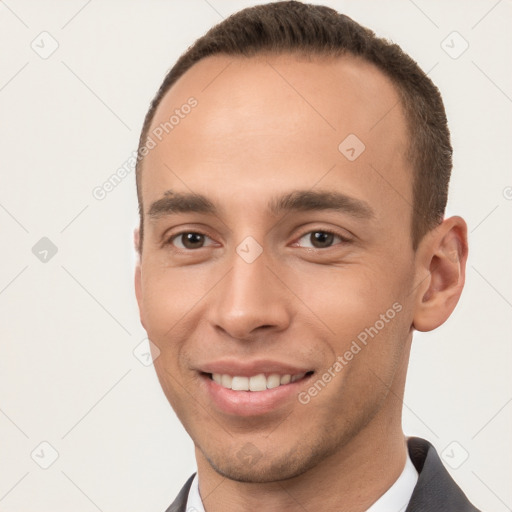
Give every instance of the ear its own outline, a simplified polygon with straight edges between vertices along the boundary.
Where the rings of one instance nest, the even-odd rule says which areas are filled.
[[[135,292],[138,305],[139,309],[140,320],[143,327],[145,327],[144,324],[142,312],[143,299],[142,296],[142,279],[141,258],[142,256],[140,252],[140,233],[138,227],[134,229],[134,248],[136,252],[137,256],[135,268],[134,282],[135,288]]]
[[[416,290],[415,307],[413,322],[413,327],[419,331],[430,331],[442,325],[452,313],[460,297],[465,281],[465,271],[468,253],[467,234],[467,223],[461,218],[456,216],[444,220],[440,225],[425,236],[417,249],[417,279],[420,283]]]

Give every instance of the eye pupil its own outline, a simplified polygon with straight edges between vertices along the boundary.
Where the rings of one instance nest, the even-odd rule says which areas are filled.
[[[331,233],[324,232],[320,231],[311,233],[311,242],[314,247],[320,248],[332,245],[334,237],[335,236]]]
[[[183,246],[189,249],[201,247],[204,243],[204,235],[196,233],[185,233],[181,235]]]

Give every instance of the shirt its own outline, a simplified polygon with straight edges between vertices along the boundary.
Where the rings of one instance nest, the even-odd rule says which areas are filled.
[[[409,502],[418,479],[418,473],[411,460],[408,454],[407,455],[405,466],[401,474],[391,487],[375,502],[368,508],[366,512],[389,512],[390,510],[398,512],[404,512]],[[186,508],[187,512],[205,512],[199,492],[198,477],[197,472],[191,484],[188,496]]]

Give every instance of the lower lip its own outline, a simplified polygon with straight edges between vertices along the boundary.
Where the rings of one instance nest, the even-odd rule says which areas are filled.
[[[239,416],[252,416],[265,414],[274,411],[288,402],[295,399],[300,391],[313,374],[307,375],[298,381],[263,391],[236,391],[221,386],[211,379],[209,375],[201,374],[201,379],[208,395],[215,406],[223,412],[229,414]]]

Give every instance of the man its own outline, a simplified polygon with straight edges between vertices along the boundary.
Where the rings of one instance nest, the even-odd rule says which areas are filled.
[[[326,7],[280,1],[243,10],[216,26],[186,51],[166,77],[147,114],[140,141],[137,180],[141,224],[134,237],[140,256],[134,283],[142,322],[152,343],[157,374],[167,398],[195,444],[198,473],[191,476],[168,511],[388,511],[476,511],[442,466],[434,448],[423,439],[403,437],[401,414],[408,359],[414,330],[429,331],[443,324],[454,309],[463,288],[467,255],[467,227],[461,217],[444,218],[452,152],[443,104],[438,90],[410,57],[350,19]]]

